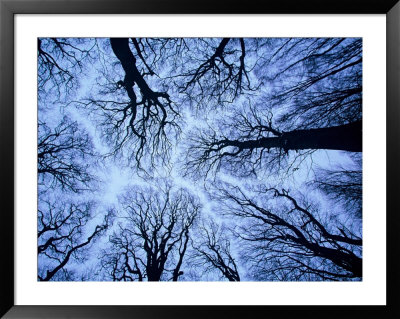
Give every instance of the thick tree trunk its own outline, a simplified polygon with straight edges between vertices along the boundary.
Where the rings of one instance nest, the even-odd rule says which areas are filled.
[[[362,121],[356,122],[344,125],[331,127],[314,129],[293,131],[292,132],[284,133],[281,137],[283,141],[285,149],[297,150],[304,149],[320,149],[341,150],[355,152],[362,152]]]
[[[362,259],[351,253],[347,253],[337,250],[330,248],[323,247],[316,245],[312,248],[316,255],[326,258],[330,260],[335,264],[353,273],[354,277],[362,277]]]
[[[152,258],[148,259],[146,269],[148,281],[159,281],[161,280],[161,276],[164,270],[164,262],[159,263],[158,265],[157,258],[157,253],[152,254]]]
[[[136,66],[136,59],[129,47],[129,38],[111,38],[110,41],[112,49],[117,58],[119,59],[126,74],[124,81],[125,88],[127,89],[129,95],[132,99],[130,91],[135,82],[136,83],[144,95],[149,98],[156,99],[159,95],[152,91],[140,73]]]
[[[148,278],[148,281],[160,281],[161,277],[162,271],[161,271],[157,269],[150,269],[152,270],[148,270],[147,274]]]
[[[362,121],[358,121],[352,123],[338,126],[323,128],[290,131],[282,133],[280,137],[262,138],[256,140],[242,141],[230,141],[233,143],[227,143],[227,146],[232,145],[242,149],[265,148],[269,149],[274,148],[280,148],[286,151],[293,150],[317,149],[340,150],[354,152],[362,152]]]

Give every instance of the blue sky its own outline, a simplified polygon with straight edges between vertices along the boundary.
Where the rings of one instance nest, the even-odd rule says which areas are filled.
[[[134,160],[127,160],[127,155],[134,150],[135,139],[129,140],[117,156],[103,156],[113,150],[105,135],[104,126],[99,125],[99,121],[104,121],[102,111],[86,101],[90,98],[104,100],[113,99],[117,102],[128,102],[125,90],[115,90],[116,80],[124,78],[124,71],[108,45],[109,39],[96,39],[97,48],[102,48],[101,53],[94,51],[92,60],[85,60],[82,74],[68,64],[78,82],[72,90],[60,98],[48,86],[39,102],[39,121],[44,121],[51,127],[56,127],[63,116],[67,115],[79,124],[82,132],[87,132],[93,141],[94,149],[100,156],[91,162],[89,169],[98,180],[91,191],[73,194],[54,188],[47,190],[44,198],[58,196],[64,200],[81,201],[93,200],[96,204],[95,212],[84,230],[84,236],[89,234],[111,208],[116,212],[114,223],[98,240],[89,245],[86,253],[87,259],[83,264],[72,259],[64,269],[75,270],[74,280],[79,280],[81,274],[85,277],[90,269],[96,269],[94,276],[86,279],[93,280],[110,280],[104,270],[99,268],[100,253],[108,244],[108,238],[116,229],[119,219],[123,214],[119,199],[129,186],[145,187],[149,185],[157,188],[163,179],[167,179],[172,183],[174,189],[184,188],[201,201],[201,218],[210,217],[218,222],[230,225],[238,221],[232,217],[221,214],[221,203],[213,197],[213,185],[219,181],[242,187],[243,191],[254,195],[251,189],[259,185],[278,186],[300,194],[304,193],[321,207],[321,211],[329,211],[328,215],[334,216],[357,232],[361,230],[361,221],[349,217],[340,205],[332,206],[327,197],[317,190],[313,190],[305,184],[314,178],[315,169],[319,167],[335,169],[340,165],[344,167],[353,167],[354,163],[346,152],[319,150],[308,156],[287,175],[281,169],[274,173],[266,169],[262,169],[245,177],[240,172],[224,168],[219,171],[212,171],[208,176],[198,169],[200,178],[196,178],[192,175],[186,175],[183,166],[186,156],[191,150],[191,146],[187,144],[189,134],[194,134],[210,127],[220,133],[225,129],[219,126],[233,110],[241,112],[245,107],[245,101],[250,101],[259,107],[270,107],[266,102],[273,92],[293,82],[300,82],[305,75],[297,70],[288,73],[287,77],[279,81],[270,79],[271,74],[280,72],[298,57],[290,54],[289,47],[285,49],[289,58],[283,57],[275,64],[270,61],[272,51],[282,52],[278,49],[287,39],[266,40],[263,46],[249,51],[246,56],[246,64],[249,74],[250,82],[256,84],[248,87],[232,102],[229,96],[221,102],[207,95],[198,95],[199,87],[194,87],[188,96],[173,88],[175,77],[169,78],[179,71],[184,73],[206,56],[210,56],[211,49],[219,43],[220,39],[194,39],[188,51],[182,56],[188,60],[177,68],[171,63],[154,63],[158,77],[145,77],[153,91],[167,89],[180,116],[178,121],[180,130],[179,138],[175,137],[174,130],[166,132],[172,143],[166,148],[171,153],[166,164],[156,160],[157,165],[150,167],[151,157],[145,154],[141,160],[141,164],[146,170],[138,170]],[[241,256],[240,245],[231,235],[233,249],[232,253],[240,265],[243,280],[258,280],[246,272],[249,267]],[[235,53],[226,57],[227,63],[235,63],[240,55],[240,49]],[[294,102],[291,99],[285,107],[274,109],[274,119]],[[83,49],[91,47],[95,40],[89,39],[87,43],[80,44]],[[47,266],[49,261],[39,258],[39,268]],[[220,280],[217,270],[209,279]],[[238,40],[232,45],[232,50],[238,46]],[[142,62],[141,67],[144,73],[146,68]],[[352,39],[348,39],[343,43],[351,43]],[[250,48],[254,45],[248,38]],[[329,66],[334,67],[335,60]],[[138,96],[140,90],[135,89]],[[236,128],[227,126],[229,130]],[[323,83],[323,87],[330,83]]]

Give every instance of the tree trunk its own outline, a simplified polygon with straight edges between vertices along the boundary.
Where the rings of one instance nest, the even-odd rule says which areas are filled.
[[[136,83],[144,95],[145,95],[154,99],[157,98],[156,94],[152,91],[140,73],[136,66],[136,59],[133,54],[129,47],[129,38],[111,38],[110,41],[112,49],[117,58],[119,59],[126,74],[124,81],[125,86],[129,95],[132,86]]]
[[[355,277],[362,277],[362,258],[358,257],[352,253],[345,253],[341,251],[330,248],[323,247],[316,245],[312,245],[314,253],[317,255],[330,260],[337,265],[342,268],[352,272]]]
[[[160,281],[161,275],[161,273],[157,270],[150,270],[152,271],[148,271],[147,275],[148,277],[148,281]]]
[[[358,121],[352,123],[338,126],[323,128],[290,131],[282,133],[280,137],[261,138],[257,140],[242,141],[232,141],[225,146],[235,146],[243,149],[266,148],[280,148],[286,151],[293,150],[317,149],[340,150],[354,152],[362,152],[362,121]]]
[[[295,131],[284,133],[281,137],[285,146],[283,148],[288,150],[315,149],[343,150],[345,151],[358,152],[362,152],[362,121],[358,121],[353,123],[332,127]]]

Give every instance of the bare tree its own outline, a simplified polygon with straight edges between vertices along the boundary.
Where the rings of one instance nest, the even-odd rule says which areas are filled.
[[[266,96],[266,102],[276,109],[284,109],[284,112],[280,112],[277,118],[277,124],[286,131],[290,128],[302,129],[337,126],[360,121],[362,113],[362,38],[299,38],[295,39],[278,39],[266,63],[261,63],[259,67],[268,67],[273,70],[264,74],[263,78],[272,85],[272,94]]]
[[[211,103],[220,107],[226,104],[231,103],[235,100],[242,94],[253,92],[257,89],[258,83],[252,85],[252,81],[257,83],[256,79],[250,77],[251,66],[255,64],[248,61],[253,60],[256,51],[254,45],[255,39],[242,39],[225,38],[221,39],[202,38],[187,40],[190,49],[186,51],[183,57],[183,63],[172,72],[175,82],[179,89],[179,92],[184,94],[190,102],[195,103],[196,106],[203,109],[206,105]]]
[[[199,226],[199,234],[192,240],[192,244],[194,251],[190,257],[189,263],[195,268],[197,273],[204,275],[210,273],[217,273],[219,278],[231,281],[241,281],[237,264],[232,254],[230,240],[228,236],[228,228],[221,226],[211,220],[210,221]]]
[[[77,101],[76,104],[94,114],[95,119],[102,128],[102,132],[106,142],[110,145],[111,151],[108,155],[125,157],[129,162],[133,160],[141,168],[141,160],[144,155],[151,160],[152,166],[156,160],[167,162],[172,137],[179,135],[179,127],[178,123],[180,114],[159,78],[153,70],[156,66],[154,56],[152,62],[148,62],[145,58],[152,59],[143,47],[147,41],[142,42],[141,39],[117,38],[110,38],[110,48],[105,48],[112,51],[109,55],[110,60],[114,59],[111,70],[104,67],[102,80],[99,84],[99,93],[83,101]],[[152,46],[147,50],[157,50]]]
[[[309,183],[317,189],[322,191],[325,195],[338,205],[343,207],[346,212],[351,214],[358,218],[362,218],[362,176],[361,157],[354,157],[354,165],[351,167],[344,167],[342,166],[335,169],[318,169],[317,172],[315,181]]]
[[[258,280],[359,280],[362,276],[361,193],[362,115],[362,40],[358,38],[277,38],[270,39],[230,38],[132,38],[86,39],[40,38],[38,44],[39,119],[38,136],[39,225],[38,230],[39,280],[65,280],[102,278],[117,281],[189,280],[193,268],[197,278],[203,278],[200,273],[222,280],[239,281],[248,269],[252,278]],[[159,189],[139,187],[133,188],[119,198],[119,223],[106,238],[105,233],[110,221],[95,223],[91,204],[78,202],[68,198],[94,188],[94,160],[97,155],[90,137],[81,125],[64,116],[56,126],[44,121],[46,106],[56,104],[69,108],[77,107],[99,131],[108,148],[104,155],[135,170],[144,169],[150,177],[159,167],[176,169],[178,161],[184,165],[184,173],[203,178],[220,170],[234,176],[268,176],[278,172],[282,185],[249,191],[212,182],[221,210],[237,225],[228,228],[210,220],[196,228],[200,210],[198,200],[183,189],[177,190],[168,185]],[[108,241],[99,258],[100,269],[86,268],[75,276],[71,261],[85,260],[90,245],[101,236]],[[308,201],[293,190],[280,189],[290,184],[286,177],[296,171],[316,177],[305,186],[318,191]],[[357,165],[316,169],[314,160],[324,150],[329,154],[357,158]],[[321,200],[321,193],[332,206],[328,212],[312,204]],[[81,81],[80,73],[93,67],[87,82]],[[81,83],[88,93],[75,94]],[[52,196],[65,196],[58,202],[47,200]]]
[[[109,225],[109,213],[107,213],[102,223],[93,227],[94,228],[90,233],[87,226],[92,217],[93,203],[87,203],[78,204],[68,203],[51,203],[48,201],[41,201],[38,211],[38,257],[39,261],[38,280],[42,281],[57,280],[71,280],[71,274],[65,266],[73,259],[83,261],[86,257],[82,250],[86,247],[104,232]]]
[[[76,122],[65,116],[58,125],[53,130],[43,122],[39,122],[38,127],[38,175],[39,185],[44,187],[44,189],[51,188],[58,186],[63,190],[69,190],[76,193],[89,188],[89,183],[95,180],[94,176],[90,172],[90,166],[94,164],[94,157],[95,155],[92,142],[88,134],[83,131]]]
[[[185,39],[173,38],[169,39],[111,38],[109,46],[104,45],[106,51],[110,51],[111,68],[102,65],[98,94],[91,96],[84,101],[77,101],[76,104],[92,113],[103,130],[103,136],[112,149],[109,155],[118,156],[132,160],[141,168],[143,155],[151,159],[154,167],[160,159],[163,164],[167,163],[170,150],[179,137],[181,129],[184,124],[182,116],[185,111],[184,107],[195,105],[203,110],[207,99],[213,100],[212,104],[217,107],[217,104],[227,105],[246,92],[252,92],[258,88],[251,86],[249,73],[252,68],[246,66],[246,57],[254,55],[255,47],[249,44],[253,40],[241,39]]]
[[[119,223],[119,228],[110,238],[110,249],[103,251],[102,266],[113,281],[141,281],[146,279],[150,281],[171,280],[176,282],[183,273],[181,269],[186,251],[188,247],[189,232],[194,223],[200,208],[195,199],[183,190],[175,191],[168,187],[160,192],[147,188],[130,190],[122,200],[123,206],[126,213],[126,224]]]
[[[96,43],[95,39],[85,38],[38,38],[38,94],[39,100],[46,97],[50,96],[53,91],[58,99],[64,96],[71,95],[73,88],[78,86],[79,82],[79,77],[84,70],[87,62],[94,62],[96,50],[94,50]]]
[[[221,126],[229,127],[224,134],[220,129],[208,128],[192,133],[188,140],[189,150],[185,166],[188,173],[208,172],[214,168],[218,171],[221,166],[236,174],[248,174],[260,169],[278,173],[282,168],[288,171],[296,170],[303,161],[316,150],[333,150],[353,152],[362,152],[362,122],[358,121],[354,123],[331,127],[289,131],[290,132],[281,131],[273,127],[270,118],[266,120],[257,115],[255,108],[251,108],[249,113],[236,113],[228,120],[222,121]]]
[[[278,190],[274,188],[260,188],[255,196],[251,197],[238,187],[228,186],[219,187],[220,198],[225,206],[224,212],[232,216],[236,216],[238,224],[235,231],[237,236],[242,240],[243,246],[242,254],[243,262],[249,265],[253,277],[259,280],[279,280],[283,281],[312,280],[359,280],[362,276],[362,264],[361,249],[362,245],[361,232],[353,222],[347,223],[339,218],[333,219],[331,214],[327,214],[325,219],[317,207],[306,202],[300,203],[285,190]]]
[[[213,167],[219,168],[221,164],[230,167],[232,172],[248,173],[260,168],[273,171],[280,167],[296,169],[305,158],[316,150],[335,150],[351,152],[362,152],[361,71],[361,48],[362,44],[360,39],[278,39],[270,45],[271,52],[260,59],[255,72],[271,86],[270,90],[266,90],[258,100],[252,97],[245,103],[215,119],[208,129],[202,128],[192,133],[189,147],[191,151],[186,164],[187,170],[191,172],[202,168],[208,171]]]

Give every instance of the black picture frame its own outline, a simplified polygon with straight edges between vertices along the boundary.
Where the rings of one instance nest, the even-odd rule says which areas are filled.
[[[1,227],[0,235],[2,244],[0,270],[1,303],[0,314],[6,318],[185,318],[203,318],[207,317],[223,318],[235,316],[247,318],[259,316],[270,318],[292,316],[298,318],[311,318],[319,316],[341,318],[357,318],[369,315],[375,318],[400,318],[398,302],[399,272],[396,266],[399,240],[395,230],[399,224],[397,195],[399,174],[398,164],[400,159],[399,152],[400,120],[400,62],[400,5],[397,0],[312,0],[258,1],[248,0],[244,3],[207,0],[193,2],[181,0],[99,0],[54,0],[50,1],[36,0],[0,0],[0,140],[1,144],[0,169],[2,186]],[[14,167],[14,14],[48,14],[115,14],[124,13],[147,14],[223,14],[242,13],[287,14],[302,13],[325,14],[386,14],[387,22],[386,42],[387,46],[387,137],[386,141],[387,151],[387,204],[387,306],[16,306],[14,300]],[[375,212],[382,215],[386,212]]]

